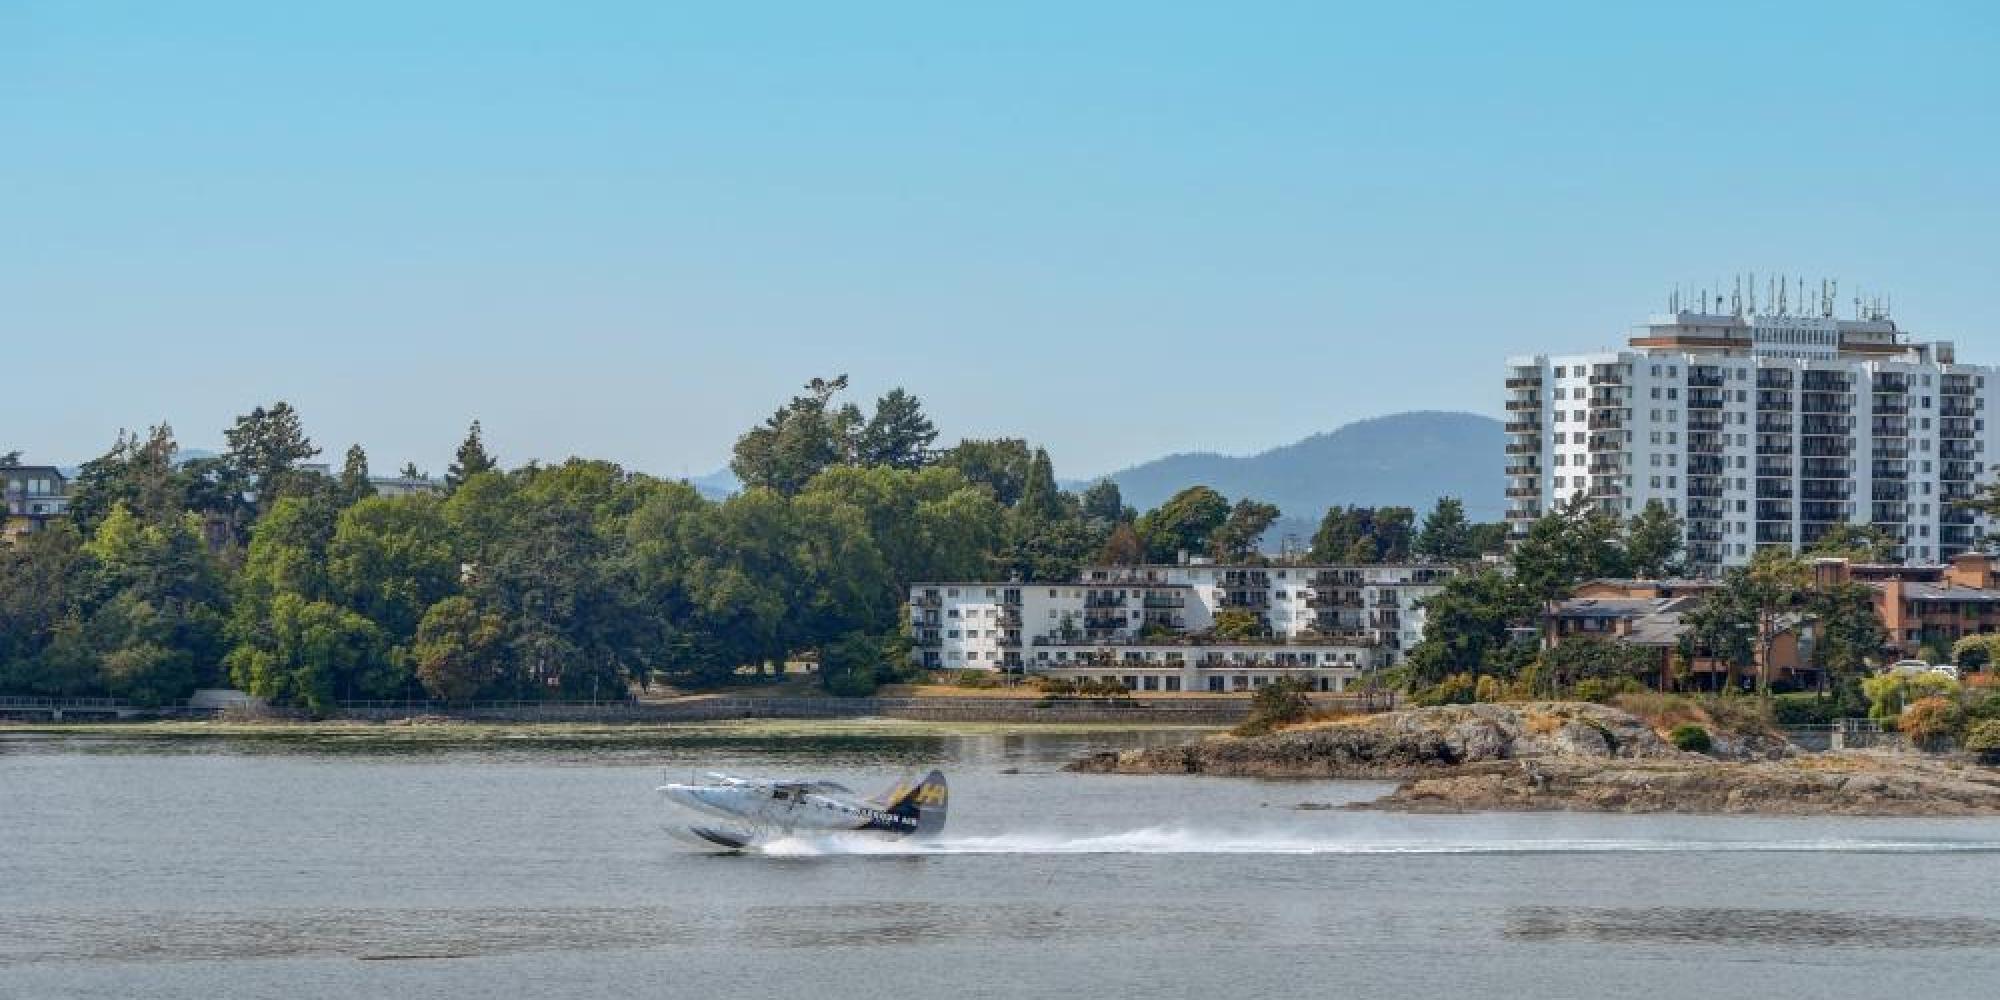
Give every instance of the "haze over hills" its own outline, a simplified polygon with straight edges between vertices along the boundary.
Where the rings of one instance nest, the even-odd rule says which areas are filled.
[[[1368,419],[1249,456],[1191,453],[1171,455],[1109,474],[1120,487],[1125,503],[1144,511],[1189,485],[1206,484],[1233,501],[1246,496],[1278,505],[1284,518],[1275,530],[1309,536],[1325,509],[1335,504],[1412,506],[1421,514],[1444,494],[1463,499],[1469,519],[1498,521],[1504,513],[1502,463],[1504,436],[1500,420],[1467,412],[1415,411]]]
[[[1268,537],[1275,541],[1288,533],[1309,537],[1326,509],[1334,504],[1413,506],[1421,516],[1441,495],[1459,496],[1473,520],[1499,520],[1503,515],[1502,426],[1499,420],[1467,412],[1415,411],[1368,419],[1252,455],[1234,456],[1212,453],[1183,453],[1170,455],[1092,479],[1063,481],[1064,488],[1082,489],[1099,477],[1116,480],[1127,504],[1142,511],[1154,507],[1178,491],[1194,484],[1208,485],[1233,500],[1247,496],[1278,505],[1284,515]],[[740,488],[734,476],[725,468],[690,480],[703,494],[720,498]]]

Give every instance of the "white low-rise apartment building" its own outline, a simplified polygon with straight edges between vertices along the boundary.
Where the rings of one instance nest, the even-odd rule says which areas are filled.
[[[1318,690],[1339,691],[1372,670],[1393,665],[1422,637],[1423,613],[1417,602],[1440,589],[1454,568],[1437,564],[1227,566],[1195,562],[1184,565],[1087,567],[1076,582],[1044,583],[977,581],[915,583],[909,590],[910,623],[919,663],[934,670],[1011,670],[1092,679],[1114,678],[1139,691],[1220,691],[1252,689],[1278,676],[1304,677]],[[1254,616],[1258,638],[1232,640],[1209,636],[1219,613],[1235,610]]]
[[[1970,497],[1987,475],[1992,433],[1984,421],[2000,388],[1993,368],[1958,363],[1951,342],[1914,342],[1879,308],[1862,309],[1858,319],[1834,318],[1831,293],[1822,293],[1809,315],[1744,307],[1740,294],[1728,311],[1704,294],[1716,311],[1679,308],[1632,331],[1626,350],[1509,358],[1507,376],[1507,518],[1517,539],[1541,515],[1580,495],[1624,519],[1657,498],[1685,521],[1686,556],[1694,573],[1709,575],[1746,562],[1760,545],[1806,549],[1839,523],[1881,528],[1898,542],[1897,557],[1915,563],[1938,563],[1975,546],[1986,524],[1950,502]]]

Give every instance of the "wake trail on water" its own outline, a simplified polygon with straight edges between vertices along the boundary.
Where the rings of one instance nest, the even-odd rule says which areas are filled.
[[[1735,840],[1532,838],[1500,839],[1332,837],[1282,832],[1220,832],[1178,827],[1154,827],[1102,833],[1018,832],[982,836],[894,840],[856,835],[785,835],[755,842],[748,850],[774,857],[983,855],[1461,855],[1711,853],[1890,853],[1901,854],[2000,853],[2000,841],[1897,840],[1854,838]]]

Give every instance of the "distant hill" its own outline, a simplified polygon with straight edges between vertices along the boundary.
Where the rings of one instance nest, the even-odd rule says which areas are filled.
[[[1325,510],[1335,504],[1412,506],[1422,515],[1441,495],[1459,496],[1472,520],[1499,520],[1504,513],[1503,432],[1501,421],[1466,412],[1418,411],[1368,419],[1247,457],[1195,452],[1172,455],[1110,474],[1128,504],[1142,511],[1155,506],[1183,488],[1204,483],[1234,500],[1247,496],[1278,505],[1284,516],[1271,537],[1295,532],[1308,540]]]
[[[732,471],[726,466],[705,475],[687,477],[686,481],[705,497],[711,500],[720,500],[741,491],[741,483]]]

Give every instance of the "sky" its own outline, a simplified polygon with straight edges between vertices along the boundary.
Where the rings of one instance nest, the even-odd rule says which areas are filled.
[[[289,399],[332,458],[358,440],[382,473],[409,461],[440,472],[473,417],[504,462],[601,456],[656,475],[702,475],[726,463],[732,441],[814,376],[847,373],[862,404],[894,385],[919,394],[945,437],[1022,436],[1048,446],[1060,475],[1080,478],[1175,451],[1253,452],[1370,416],[1416,408],[1499,412],[1506,355],[1605,347],[1665,302],[1671,287],[1781,271],[1891,294],[1906,329],[1959,341],[1962,359],[2000,363],[2000,7],[1989,3],[1842,4],[1098,3],[919,4],[375,2],[320,3],[0,0],[0,334],[6,345],[0,448],[64,464],[100,454],[120,428],[171,422],[185,446],[215,447],[236,413]]]

